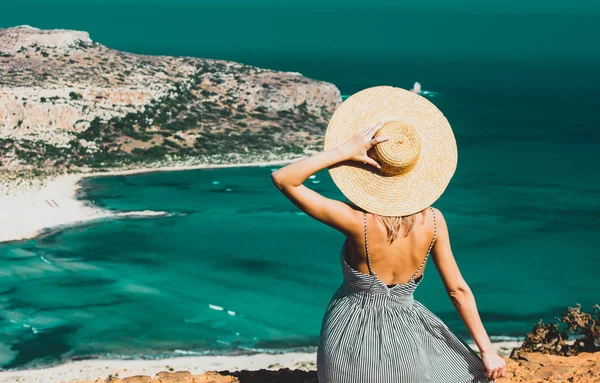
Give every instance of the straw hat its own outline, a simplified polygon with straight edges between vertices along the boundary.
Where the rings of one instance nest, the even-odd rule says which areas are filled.
[[[369,150],[368,155],[377,161],[381,166],[379,170],[370,165],[352,161],[343,162],[329,167],[330,175],[337,186],[352,203],[369,212],[384,216],[405,216],[421,211],[438,199],[446,188],[457,167],[457,146],[451,127],[442,113],[428,100],[410,91],[389,86],[379,86],[363,90],[351,96],[340,105],[331,118],[325,136],[325,149],[333,148],[345,143],[356,134],[379,122],[386,122],[375,136],[389,136],[389,140],[381,143]]]

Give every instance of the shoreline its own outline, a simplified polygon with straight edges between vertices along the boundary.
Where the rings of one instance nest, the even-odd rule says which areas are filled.
[[[139,375],[146,375],[153,376],[161,371],[188,371],[194,375],[204,373],[208,371],[255,371],[263,369],[276,371],[280,369],[288,368],[293,370],[316,371],[316,352],[289,352],[276,354],[260,353],[244,355],[230,355],[180,356],[161,359],[90,359],[69,362],[54,366],[31,369],[0,371],[0,383],[18,382],[23,383],[53,383],[75,381],[94,381],[99,377],[105,378],[111,376],[121,377]],[[521,341],[502,341],[493,343],[498,353],[507,357],[512,349],[521,345]],[[473,348],[474,344],[468,343]]]
[[[148,211],[132,212],[115,212],[95,206],[90,201],[78,199],[78,193],[81,188],[80,182],[85,178],[107,177],[162,172],[242,167],[258,167],[283,165],[299,159],[288,159],[243,163],[214,164],[174,165],[126,169],[113,168],[103,172],[93,171],[50,176],[42,182],[17,186],[15,191],[7,192],[11,185],[0,185],[0,209],[3,213],[0,217],[0,244],[5,243],[22,241],[34,238],[46,232],[84,223],[107,218],[140,217],[167,215],[167,212],[152,212]]]
[[[89,178],[111,176],[132,175],[159,172],[171,172],[193,170],[229,168],[259,167],[274,166],[288,164],[305,157],[297,157],[299,158],[257,162],[243,163],[217,164],[176,165],[125,169],[111,169],[105,172],[88,172],[77,173],[78,175],[82,175],[82,178]]]
[[[316,369],[316,353],[312,352],[308,353],[292,352],[293,353],[271,354],[260,353],[249,355],[223,356],[186,356],[147,360],[147,359],[126,360],[116,359],[94,359],[75,361],[51,367],[37,369],[0,371],[0,383],[53,383],[83,380],[95,381],[99,377],[115,376],[154,375],[161,371],[189,371],[193,374],[201,374],[208,371],[221,371],[228,370],[232,371],[270,369],[277,370],[281,368],[312,370]]]

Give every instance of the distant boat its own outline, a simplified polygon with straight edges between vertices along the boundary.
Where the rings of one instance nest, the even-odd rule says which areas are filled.
[[[411,91],[418,94],[421,94],[422,90],[421,84],[419,82],[415,82]]]
[[[412,89],[410,89],[410,91],[420,95],[425,96],[432,97],[438,94],[438,92],[437,92],[422,90],[422,86],[419,82],[415,82]],[[344,101],[352,95],[350,94],[342,94],[341,97],[342,101]]]
[[[437,92],[422,90],[422,87],[420,83],[419,82],[415,82],[412,89],[410,91],[423,96],[427,96],[432,97],[438,94],[438,92]]]

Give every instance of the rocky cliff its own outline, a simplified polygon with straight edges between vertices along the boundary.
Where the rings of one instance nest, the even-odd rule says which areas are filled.
[[[300,154],[308,147],[320,144],[327,121],[341,100],[339,90],[332,84],[308,79],[297,73],[272,71],[233,62],[187,57],[148,56],[115,51],[91,40],[88,33],[62,30],[41,30],[26,26],[0,30],[0,169],[41,168],[78,168],[133,165],[143,162],[196,160],[200,162],[233,162],[248,159],[271,159],[292,154]]]

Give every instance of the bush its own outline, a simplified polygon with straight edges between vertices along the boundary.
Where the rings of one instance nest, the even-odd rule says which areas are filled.
[[[95,117],[90,123],[90,126],[83,132],[79,133],[78,137],[90,141],[92,141],[100,137],[101,137],[104,126],[99,117]]]
[[[541,319],[533,328],[532,332],[526,335],[526,338],[521,346],[513,350],[510,358],[519,359],[519,352],[538,352],[546,354],[561,355],[576,355],[583,352],[595,352],[600,351],[600,305],[594,305],[591,313],[581,312],[581,305],[577,304],[577,307],[568,307],[567,312],[557,319],[557,323],[550,323],[544,324]],[[566,331],[577,336],[572,344],[568,344],[568,336]]]
[[[177,148],[181,147],[175,142],[165,138],[163,141],[163,145],[168,146],[173,148]]]
[[[146,150],[138,148],[132,149],[132,153],[134,157],[133,159],[139,161],[147,161],[152,160],[163,159],[168,152],[167,148],[160,146],[155,146]]]
[[[82,95],[78,93],[74,92],[70,92],[69,95],[72,100],[77,100],[82,99]]]

